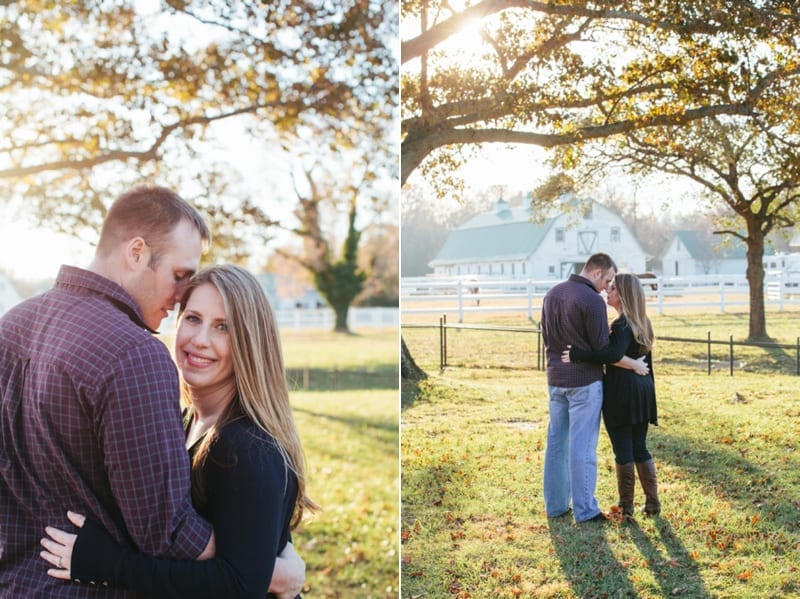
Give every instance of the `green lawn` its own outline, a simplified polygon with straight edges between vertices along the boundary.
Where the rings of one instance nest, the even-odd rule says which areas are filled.
[[[800,459],[797,440],[800,430],[800,376],[769,373],[769,364],[780,362],[766,350],[752,350],[757,373],[741,368],[731,377],[726,369],[716,369],[708,376],[704,365],[681,360],[692,351],[680,343],[662,343],[654,357],[661,426],[651,429],[650,446],[658,467],[663,508],[661,518],[637,517],[637,523],[577,526],[569,520],[547,520],[540,490],[547,421],[546,379],[527,356],[534,335],[461,331],[462,337],[448,339],[448,351],[469,365],[438,370],[438,332],[404,329],[404,338],[416,360],[430,375],[419,388],[404,395],[402,418],[402,502],[401,535],[402,598],[482,597],[800,597]],[[654,318],[656,333],[672,329],[687,337],[739,335],[732,325],[744,321],[742,339],[747,335],[746,318],[721,315],[721,319],[686,316],[677,324]],[[603,429],[598,450],[598,499],[607,510],[616,500],[613,454]],[[800,331],[796,313],[770,314],[771,334],[792,344]],[[637,506],[643,503],[642,491],[637,487]]]
[[[341,335],[324,332],[284,335],[283,344],[288,370],[308,367],[319,373],[335,369],[341,373],[369,370],[380,373],[377,377],[340,377],[338,391],[303,390],[295,386],[290,396],[305,451],[309,477],[308,490],[313,499],[322,505],[323,511],[306,519],[294,533],[294,543],[307,565],[306,597],[338,597],[391,598],[399,595],[399,563],[398,546],[399,494],[398,435],[399,417],[397,381],[397,332],[388,330],[357,335]]]

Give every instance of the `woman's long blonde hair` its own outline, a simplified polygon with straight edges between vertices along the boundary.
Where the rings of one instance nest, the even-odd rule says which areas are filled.
[[[234,418],[238,410],[274,439],[288,469],[296,474],[298,489],[297,498],[290,525],[292,529],[301,521],[304,510],[316,511],[320,507],[306,495],[305,461],[301,443],[292,414],[278,328],[271,306],[258,280],[243,268],[229,264],[208,267],[200,270],[192,278],[181,301],[179,316],[183,314],[187,302],[193,290],[206,283],[214,285],[223,299],[232,353],[237,399],[223,413],[208,434],[196,453],[192,465],[193,470],[201,466],[220,427]],[[188,401],[188,387],[182,384],[183,401]]]
[[[627,321],[632,330],[634,338],[641,346],[643,355],[652,350],[654,340],[654,335],[651,322],[646,313],[646,301],[644,289],[638,277],[632,274],[623,273],[615,275],[614,282],[620,301],[622,313],[626,316]]]

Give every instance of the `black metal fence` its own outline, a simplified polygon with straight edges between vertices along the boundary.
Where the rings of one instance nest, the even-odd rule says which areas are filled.
[[[452,335],[448,335],[448,331],[461,331],[465,330],[510,333],[532,334],[536,336],[533,368],[540,370],[545,370],[545,355],[541,331],[538,326],[523,327],[456,323],[448,323],[446,315],[439,318],[439,324],[421,323],[401,323],[401,329],[438,329],[439,346],[438,357],[440,370],[444,370],[448,365],[448,341],[452,340]],[[707,375],[711,374],[713,369],[719,369],[719,362],[713,359],[712,346],[727,346],[727,368],[733,377],[736,361],[736,347],[758,348],[770,350],[781,350],[794,353],[793,366],[794,374],[800,376],[800,336],[794,344],[785,344],[766,342],[735,341],[732,335],[726,340],[712,340],[709,330],[706,339],[696,339],[680,337],[658,336],[658,342],[682,343],[705,346],[705,358]],[[530,343],[525,346],[530,349]]]
[[[368,389],[397,389],[399,374],[398,367],[377,368],[372,370],[340,368],[327,369],[304,367],[306,368],[287,368],[287,379],[290,391],[298,390],[309,391],[330,391]]]

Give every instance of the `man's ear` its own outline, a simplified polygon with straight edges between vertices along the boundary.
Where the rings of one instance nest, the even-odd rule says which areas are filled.
[[[147,266],[150,256],[150,248],[142,237],[135,237],[128,241],[125,247],[125,252],[126,264],[130,270],[140,270],[143,266]]]

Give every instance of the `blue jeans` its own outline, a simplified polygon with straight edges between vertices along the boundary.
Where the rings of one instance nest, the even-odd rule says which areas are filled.
[[[599,514],[601,510],[595,497],[597,474],[597,459],[596,450],[599,434],[600,417],[603,398],[602,380],[586,386],[571,388],[549,386],[549,420],[544,467],[544,498],[547,517],[554,517],[565,513],[569,508],[571,499],[575,522],[582,522]]]

